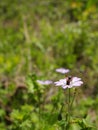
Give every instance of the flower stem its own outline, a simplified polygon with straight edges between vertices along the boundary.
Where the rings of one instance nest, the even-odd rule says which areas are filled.
[[[76,90],[75,88],[74,94],[72,100],[71,99],[70,95],[71,97],[71,89],[69,87],[68,92],[68,112],[66,116],[67,125],[66,125],[65,129],[68,130],[70,126],[70,123],[71,111],[72,106],[76,95]]]
[[[68,90],[68,124],[70,121],[70,87]]]
[[[70,125],[70,101],[71,103],[70,96],[70,92],[71,94],[70,89],[69,87],[68,92],[68,113],[66,115],[66,119],[67,125],[65,126],[65,130],[68,130]]]
[[[76,88],[74,92],[73,98],[70,104],[70,108],[72,108],[73,103],[76,95]]]

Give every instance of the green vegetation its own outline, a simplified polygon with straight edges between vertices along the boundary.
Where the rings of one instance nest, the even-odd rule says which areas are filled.
[[[98,130],[98,79],[97,81],[98,74],[98,7],[98,0],[74,0],[76,1],[68,0],[27,0],[1,0],[0,3],[0,130],[63,130],[63,124],[66,123],[64,119],[66,115],[66,103],[61,113],[60,114],[61,105],[68,95],[67,90],[63,91],[61,87],[56,87],[53,85],[45,86],[37,84],[36,81],[37,79],[57,81],[58,79],[66,77],[55,72],[55,69],[62,67],[70,69],[72,71],[65,76],[71,75],[81,77],[84,83],[83,86],[77,89],[77,94],[73,105],[72,112],[72,122],[70,130]],[[74,90],[72,88],[72,95]]]

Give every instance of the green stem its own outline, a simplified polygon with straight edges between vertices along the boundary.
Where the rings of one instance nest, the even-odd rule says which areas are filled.
[[[70,121],[70,87],[68,90],[68,124]]]
[[[70,87],[68,90],[68,114],[66,119],[67,123],[66,128],[65,126],[66,130],[70,129],[69,128],[70,122],[71,110],[73,104],[76,94],[76,90],[75,88],[74,94],[72,100],[70,98],[71,94]]]
[[[70,87],[68,90],[68,112],[66,116],[67,126],[66,124],[65,130],[68,130],[70,122],[70,95],[71,91],[70,93]]]
[[[40,95],[39,97],[40,94],[38,92],[38,102],[39,108],[38,112],[39,118],[39,130],[40,130],[40,115],[41,117],[40,112],[40,103],[41,105],[40,100]]]
[[[76,89],[75,89],[73,98],[70,104],[70,108],[72,108],[73,103],[76,95]]]

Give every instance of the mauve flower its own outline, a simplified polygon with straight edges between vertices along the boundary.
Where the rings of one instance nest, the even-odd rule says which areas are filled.
[[[55,70],[57,71],[55,72],[58,72],[64,74],[69,72],[71,70],[63,68],[59,68]]]
[[[64,89],[69,88],[80,86],[83,84],[83,81],[81,81],[81,78],[76,77],[72,77],[70,76],[64,79],[60,79],[59,81],[55,82],[54,81],[55,86],[60,86]]]
[[[49,85],[53,83],[53,81],[49,80],[41,81],[43,80],[37,80],[37,84],[38,83],[42,85]]]

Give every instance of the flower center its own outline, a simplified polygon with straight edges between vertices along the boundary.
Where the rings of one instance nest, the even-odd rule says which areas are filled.
[[[67,76],[66,85],[70,85],[70,83],[72,80],[72,76],[69,76],[68,78]]]

